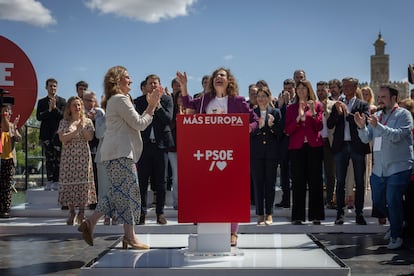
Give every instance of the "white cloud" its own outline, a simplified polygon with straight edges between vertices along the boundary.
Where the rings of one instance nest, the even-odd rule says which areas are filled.
[[[170,19],[175,17],[188,15],[188,9],[198,0],[159,0],[155,1],[141,0],[87,0],[85,4],[88,7],[93,10],[98,10],[104,14],[113,13],[119,16],[126,17],[138,21],[143,21],[149,23],[156,23],[164,19]]]
[[[227,55],[223,57],[225,61],[226,60],[231,60],[235,57],[234,56],[230,54],[228,55]]]
[[[46,9],[41,3],[35,0],[0,0],[0,19],[23,22],[33,25],[43,27],[56,23],[56,20],[52,16],[50,10]]]

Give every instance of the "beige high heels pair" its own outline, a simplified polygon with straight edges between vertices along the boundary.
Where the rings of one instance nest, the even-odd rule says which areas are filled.
[[[88,220],[84,220],[78,228],[78,231],[82,233],[82,237],[88,245],[93,246],[93,235],[90,223]],[[143,250],[147,250],[151,248],[147,245],[142,243],[134,239],[134,240],[128,238],[124,236],[122,242],[122,248],[124,249],[128,249],[129,245],[132,249]]]

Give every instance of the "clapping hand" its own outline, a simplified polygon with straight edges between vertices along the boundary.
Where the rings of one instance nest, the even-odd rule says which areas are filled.
[[[340,101],[337,101],[335,104],[335,106],[339,115],[341,115],[345,114],[347,117],[349,113],[348,110],[347,105],[344,103]]]
[[[299,102],[298,107],[299,105],[298,110],[298,115],[296,119],[297,123],[299,123],[304,115],[305,115],[305,113],[304,109],[306,104],[303,102]]]
[[[150,93],[147,93],[146,97],[148,104],[148,106],[155,110],[156,107],[160,107],[160,99],[164,93],[164,89],[160,86],[156,87],[158,88],[152,89],[154,90]]]
[[[312,114],[313,114],[317,113],[315,111],[315,102],[313,100],[309,100],[308,102],[307,100],[307,105],[309,108]]]
[[[49,101],[49,112],[56,108],[56,97],[52,97],[54,98],[50,98]]]
[[[367,119],[367,122],[373,127],[375,128],[376,127],[378,123],[378,119],[375,114],[370,115]]]
[[[260,116],[259,121],[259,129],[263,128],[265,124],[265,118],[262,116]]]
[[[77,130],[79,134],[81,133],[84,127],[84,122],[83,118],[81,118],[78,123],[77,126]]]
[[[354,116],[354,120],[356,124],[358,127],[359,128],[364,128],[365,126],[366,119],[366,115],[363,113],[355,112]]]
[[[272,114],[268,114],[268,126],[271,127],[274,125],[274,121],[275,119],[273,115]]]
[[[20,118],[20,114],[18,115],[17,115],[13,123],[15,129],[16,128],[17,130],[17,126]]]
[[[171,93],[169,91],[167,85],[164,89],[166,95],[171,96]]]

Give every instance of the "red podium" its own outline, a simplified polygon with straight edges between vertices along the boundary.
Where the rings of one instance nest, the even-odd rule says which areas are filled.
[[[250,222],[250,176],[249,119],[248,114],[198,114],[194,115],[177,115],[177,151],[178,173],[178,222],[183,223],[193,223]]]

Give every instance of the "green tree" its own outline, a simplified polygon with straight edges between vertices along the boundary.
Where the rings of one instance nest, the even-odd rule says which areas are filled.
[[[16,172],[21,174],[25,170],[26,150],[26,140],[27,142],[27,148],[28,164],[28,168],[38,168],[39,163],[40,159],[29,158],[35,156],[42,156],[42,148],[39,142],[39,134],[40,122],[36,118],[36,109],[34,109],[31,115],[24,125],[20,130],[22,136],[22,140],[20,143],[16,143],[16,151],[17,163]],[[30,169],[29,173],[33,172]],[[25,136],[27,132],[27,137]]]

